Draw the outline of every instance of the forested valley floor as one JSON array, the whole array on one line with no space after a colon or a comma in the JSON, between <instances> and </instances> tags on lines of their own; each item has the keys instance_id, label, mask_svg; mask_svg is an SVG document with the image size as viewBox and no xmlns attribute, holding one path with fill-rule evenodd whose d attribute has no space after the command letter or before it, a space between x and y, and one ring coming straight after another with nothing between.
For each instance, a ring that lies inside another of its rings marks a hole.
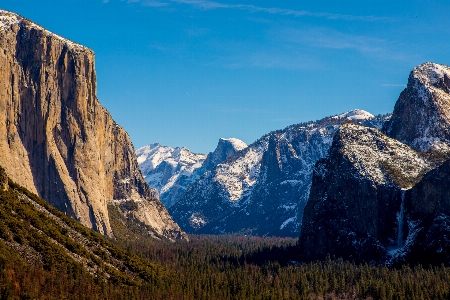
<instances>
[{"instance_id":1,"label":"forested valley floor","mask_svg":"<svg viewBox=\"0 0 450 300\"><path fill-rule=\"evenodd\" d=\"M359 264L333 259L303 264L288 259L295 255L295 240L289 239L233 236L190 236L191 241L174 243L158 242L127 245L128 250L165 268L158 278L146 283L129 284L106 281L102 278L92 276L79 267L69 264L46 268L28 264L16 253L0 242L0 264L1 268L0 285L1 299L450 299L450 268L442 266L435 267L407 266L397 269L366 264Z\"/></svg>"},{"instance_id":2,"label":"forested valley floor","mask_svg":"<svg viewBox=\"0 0 450 300\"><path fill-rule=\"evenodd\" d=\"M0 167L0 299L217 299L450 299L450 266L403 266L395 268L382 265L358 264L336 258L304 263L300 260L297 239L238 235L189 235L190 242L182 240L175 242L158 240L138 234L142 227L128 227L123 219L115 225L118 234L114 240L108 240L103 236L87 228L59 211L37 196L10 180Z\"/></svg>"}]
</instances>

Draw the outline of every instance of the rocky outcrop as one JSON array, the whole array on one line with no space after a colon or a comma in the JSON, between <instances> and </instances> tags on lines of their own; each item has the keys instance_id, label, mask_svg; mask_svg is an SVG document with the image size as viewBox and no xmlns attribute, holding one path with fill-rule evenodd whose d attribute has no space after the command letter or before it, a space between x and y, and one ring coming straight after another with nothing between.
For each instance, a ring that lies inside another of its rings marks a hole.
<instances>
[{"instance_id":1,"label":"rocky outcrop","mask_svg":"<svg viewBox=\"0 0 450 300\"><path fill-rule=\"evenodd\" d=\"M318 160L326 156L332 141L332 137L341 123L351 121L364 123L369 120L372 126L380 126L386 117L376 118L363 110L355 110L343 114L308 123L294 125L268 134L208 172L186 192L185 196L175 205L169 209L170 214L181 227L188 232L215 234L235 232L246 232L259 235L298 236L304 208L308 198L314 164Z\"/></svg>"},{"instance_id":2,"label":"rocky outcrop","mask_svg":"<svg viewBox=\"0 0 450 300\"><path fill-rule=\"evenodd\" d=\"M404 228L404 195L402 190L409 189L428 171L434 167L436 163L429 160L425 154L417 152L408 146L383 134L379 130L349 123L342 126L336 134L327 157L317 162L314 170L309 200L305 208L299 243L305 259L323 259L328 255L361 261L381 261L389 258L389 251L401 247L405 241Z\"/></svg>"},{"instance_id":3,"label":"rocky outcrop","mask_svg":"<svg viewBox=\"0 0 450 300\"><path fill-rule=\"evenodd\" d=\"M407 87L400 95L398 100L395 105L394 111L391 120L385 124L384 130L390 136L409 145L413 148L420 151L426 151L430 149L449 151L450 136L450 67L433 63L425 63L414 68L409 77Z\"/></svg>"},{"instance_id":4,"label":"rocky outcrop","mask_svg":"<svg viewBox=\"0 0 450 300\"><path fill-rule=\"evenodd\" d=\"M349 124L341 127L330 150L329 156L316 164L310 196L305 211L300 239L301 249L306 259L323 259L327 254L366 261L375 260L394 264L408 262L432 263L449 262L449 224L447 187L448 161L439 167L449 157L450 129L449 105L450 101L450 67L431 63L426 63L415 68L410 74L407 87L400 95L391 118L382 127L387 136L378 131Z\"/></svg>"},{"instance_id":5,"label":"rocky outcrop","mask_svg":"<svg viewBox=\"0 0 450 300\"><path fill-rule=\"evenodd\" d=\"M171 219L161 202L157 199L142 177L135 156L133 147L127 134L112 118L96 97L96 76L94 66L94 53L87 48L62 38L15 14L0 10L0 163L13 180L44 198L59 209L78 220L83 224L107 235L113 236L107 205L114 205L115 201L135 200L143 212L152 207L152 216L141 220L163 236L170 237L180 233L180 229Z\"/></svg>"},{"instance_id":6,"label":"rocky outcrop","mask_svg":"<svg viewBox=\"0 0 450 300\"><path fill-rule=\"evenodd\" d=\"M237 152L247 148L247 144L240 140L235 138L220 138L216 148L214 151L209 153L202 165L199 171L200 175L206 172L211 170L218 164L228 159L237 153Z\"/></svg>"}]
</instances>

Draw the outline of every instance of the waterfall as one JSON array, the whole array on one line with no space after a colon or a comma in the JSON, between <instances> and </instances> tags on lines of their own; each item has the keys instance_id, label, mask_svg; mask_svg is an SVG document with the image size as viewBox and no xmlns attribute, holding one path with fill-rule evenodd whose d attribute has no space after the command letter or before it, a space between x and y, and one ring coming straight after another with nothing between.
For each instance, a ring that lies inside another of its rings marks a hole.
<instances>
[{"instance_id":1,"label":"waterfall","mask_svg":"<svg viewBox=\"0 0 450 300\"><path fill-rule=\"evenodd\" d=\"M404 204L405 194L405 190L402 190L401 193L401 203L400 210L398 216L398 224L397 243L397 247L399 248L403 246L403 227L404 209Z\"/></svg>"}]
</instances>

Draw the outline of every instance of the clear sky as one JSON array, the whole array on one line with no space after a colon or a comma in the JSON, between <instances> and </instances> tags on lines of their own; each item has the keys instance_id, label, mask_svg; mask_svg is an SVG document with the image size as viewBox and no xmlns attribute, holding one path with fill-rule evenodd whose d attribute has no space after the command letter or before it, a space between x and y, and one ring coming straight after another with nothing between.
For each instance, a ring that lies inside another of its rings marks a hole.
<instances>
[{"instance_id":1,"label":"clear sky","mask_svg":"<svg viewBox=\"0 0 450 300\"><path fill-rule=\"evenodd\" d=\"M109 110L116 121L127 130L136 148L155 142L170 146L184 146L195 152L206 153L214 149L220 137L234 137L250 143L267 133L293 124L316 119L358 108L377 114L391 113L401 90L405 87L409 73L414 66L429 61L450 65L450 0L402 1L370 1L222 0L213 1L201 0L1 0L0 8L18 13L56 33L95 50L99 100Z\"/></svg>"}]
</instances>

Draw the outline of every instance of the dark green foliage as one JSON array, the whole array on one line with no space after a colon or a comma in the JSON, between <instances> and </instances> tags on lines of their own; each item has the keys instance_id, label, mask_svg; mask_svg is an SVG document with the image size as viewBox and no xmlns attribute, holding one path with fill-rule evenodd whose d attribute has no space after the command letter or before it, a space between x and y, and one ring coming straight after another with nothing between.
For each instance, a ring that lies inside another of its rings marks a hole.
<instances>
[{"instance_id":1,"label":"dark green foliage","mask_svg":"<svg viewBox=\"0 0 450 300\"><path fill-rule=\"evenodd\" d=\"M180 241L174 243L155 240L149 235L135 238L144 227L126 229L126 219L117 220L116 229L121 228L131 239L123 237L116 241L121 247L110 242L103 237L66 216L32 193L10 181L8 190L0 191L0 299L230 299L346 299L350 298L367 299L450 299L450 268L442 266L425 269L419 266L414 268L391 269L385 266L357 265L353 263L329 259L325 261L303 264L299 262L296 238L266 238L229 235L223 236L190 236L190 242ZM25 195L49 211L70 228L65 227L34 207L29 200L19 195ZM92 252L69 236L72 229L80 233L90 242ZM73 260L74 254L85 258L87 265ZM88 272L86 265L97 270Z\"/></svg>"}]
</instances>

